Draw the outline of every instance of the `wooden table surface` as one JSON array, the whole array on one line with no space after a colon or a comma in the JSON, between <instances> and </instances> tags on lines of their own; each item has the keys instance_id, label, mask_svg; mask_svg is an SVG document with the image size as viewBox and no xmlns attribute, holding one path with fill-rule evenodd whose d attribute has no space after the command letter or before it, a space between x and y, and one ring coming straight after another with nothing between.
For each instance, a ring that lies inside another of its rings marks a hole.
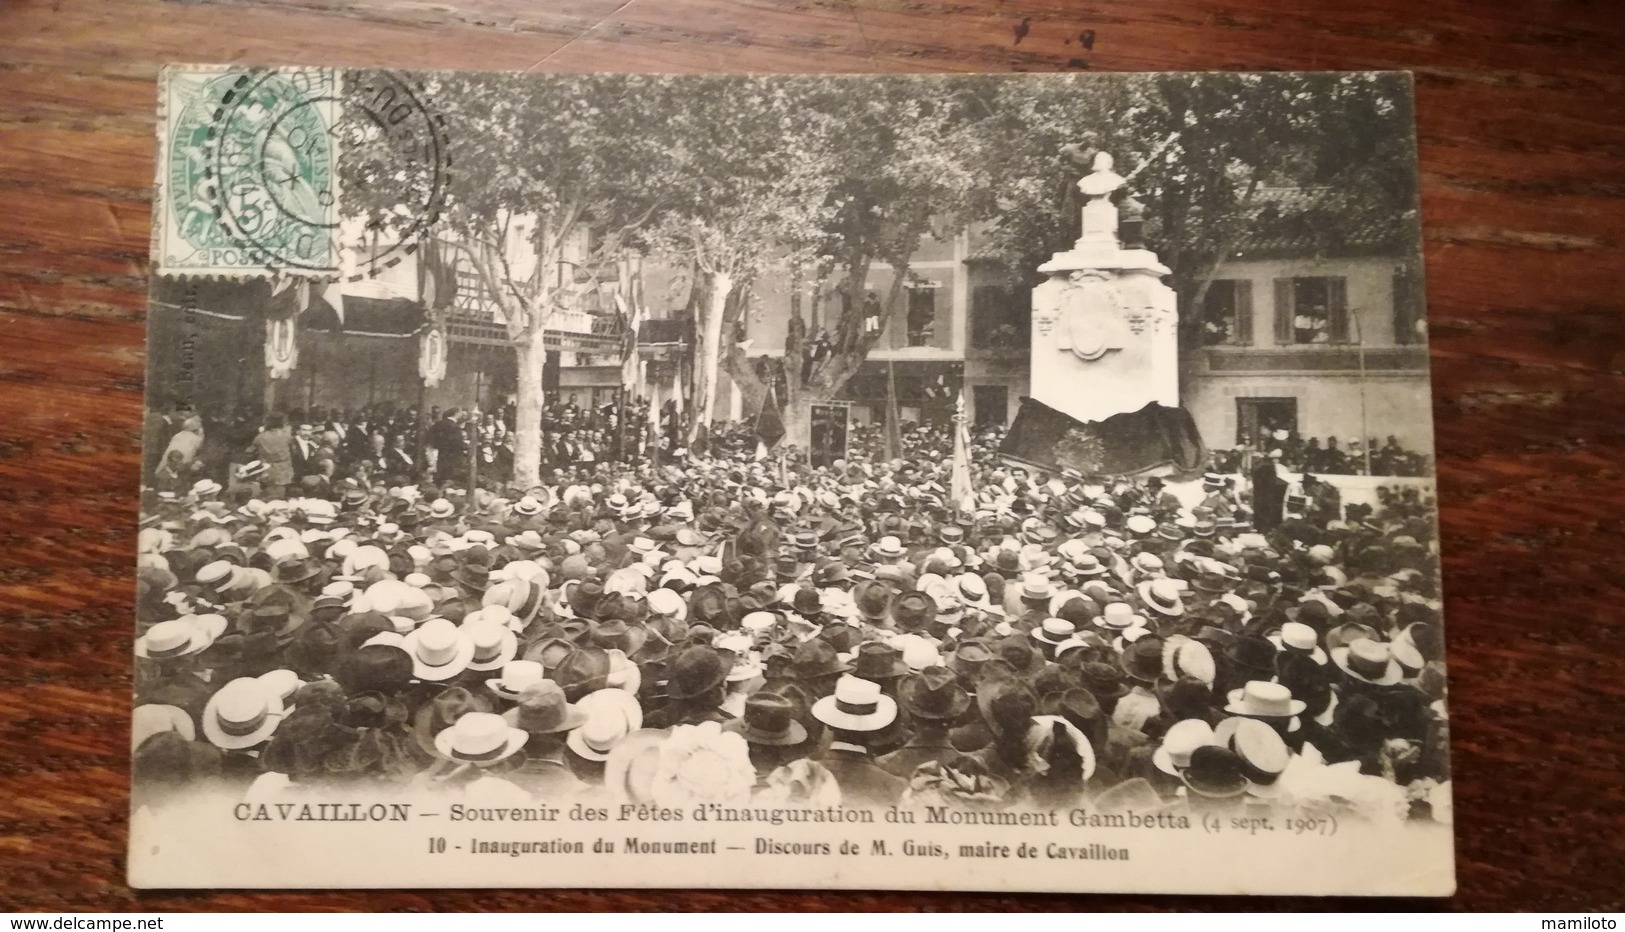
<instances>
[{"instance_id":1,"label":"wooden table surface","mask_svg":"<svg viewBox=\"0 0 1625 932\"><path fill-rule=\"evenodd\" d=\"M1625 900L1625 812L1621 712L1625 710L1625 428L1625 313L1625 74L1625 10L1614 0L1347 0L1093 0L330 0L190 2L61 0L0 5L0 516L0 910L324 909L910 909L1295 908L1620 909ZM1416 73L1427 272L1447 592L1460 894L1444 903L808 893L462 892L136 894L124 885L132 580L156 72L170 61L538 70L771 71L987 71L1251 69L1408 69Z\"/></svg>"}]
</instances>

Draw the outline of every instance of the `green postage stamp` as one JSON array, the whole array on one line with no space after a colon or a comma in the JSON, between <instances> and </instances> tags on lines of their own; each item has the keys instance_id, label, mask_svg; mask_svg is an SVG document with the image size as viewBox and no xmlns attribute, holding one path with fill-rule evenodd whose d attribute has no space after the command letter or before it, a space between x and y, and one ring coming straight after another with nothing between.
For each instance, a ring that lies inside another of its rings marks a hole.
<instances>
[{"instance_id":1,"label":"green postage stamp","mask_svg":"<svg viewBox=\"0 0 1625 932\"><path fill-rule=\"evenodd\" d=\"M338 177L339 74L328 68L190 68L166 69L160 86L161 119L153 252L161 274L330 277L340 272Z\"/></svg>"}]
</instances>

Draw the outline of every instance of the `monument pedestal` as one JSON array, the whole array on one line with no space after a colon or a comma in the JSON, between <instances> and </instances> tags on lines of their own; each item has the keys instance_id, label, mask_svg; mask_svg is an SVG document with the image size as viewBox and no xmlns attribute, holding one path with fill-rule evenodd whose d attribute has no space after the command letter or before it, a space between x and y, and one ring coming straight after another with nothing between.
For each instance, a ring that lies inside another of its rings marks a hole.
<instances>
[{"instance_id":1,"label":"monument pedestal","mask_svg":"<svg viewBox=\"0 0 1625 932\"><path fill-rule=\"evenodd\" d=\"M1178 308L1174 291L1161 280L1170 272L1149 249L1123 246L1117 234L1119 214L1110 197L1125 181L1113 172L1110 156L1099 154L1092 172L1077 184L1087 199L1082 212L1082 234L1071 250L1058 253L1037 269L1048 277L1032 291L1031 396L1025 400L1001 450L1010 458L1040 468L1070 467L1086 473L1131 473L1157 469L1178 472L1200 468L1205 453L1191 417L1179 407Z\"/></svg>"}]
</instances>

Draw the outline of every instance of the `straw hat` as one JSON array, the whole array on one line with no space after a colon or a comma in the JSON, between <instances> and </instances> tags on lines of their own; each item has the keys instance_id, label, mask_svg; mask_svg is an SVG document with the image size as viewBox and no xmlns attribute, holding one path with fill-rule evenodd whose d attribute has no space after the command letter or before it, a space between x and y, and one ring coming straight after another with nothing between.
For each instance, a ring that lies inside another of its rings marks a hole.
<instances>
[{"instance_id":1,"label":"straw hat","mask_svg":"<svg viewBox=\"0 0 1625 932\"><path fill-rule=\"evenodd\" d=\"M528 739L526 732L510 725L504 716L483 712L469 712L460 716L452 726L437 733L434 739L435 750L443 757L453 761L486 765L492 764L512 756L522 748Z\"/></svg>"},{"instance_id":2,"label":"straw hat","mask_svg":"<svg viewBox=\"0 0 1625 932\"><path fill-rule=\"evenodd\" d=\"M1332 661L1349 677L1369 684L1382 686L1398 684L1404 676L1400 662L1394 656L1388 644L1367 638L1359 638L1344 647L1334 648L1331 652Z\"/></svg>"},{"instance_id":3,"label":"straw hat","mask_svg":"<svg viewBox=\"0 0 1625 932\"><path fill-rule=\"evenodd\" d=\"M641 705L633 694L621 689L609 688L596 691L583 697L575 706L587 717L582 724L569 732L566 742L571 751L584 759L605 762L617 745L630 734L642 727L643 715Z\"/></svg>"},{"instance_id":4,"label":"straw hat","mask_svg":"<svg viewBox=\"0 0 1625 932\"><path fill-rule=\"evenodd\" d=\"M202 719L202 730L210 743L224 750L238 750L253 747L269 739L280 722L284 709L282 700L258 678L243 677L228 682L208 700Z\"/></svg>"},{"instance_id":5,"label":"straw hat","mask_svg":"<svg viewBox=\"0 0 1625 932\"><path fill-rule=\"evenodd\" d=\"M132 751L140 747L147 738L159 733L173 731L189 742L196 740L196 727L190 716L182 709L174 705L151 703L137 706L133 709L131 728Z\"/></svg>"},{"instance_id":6,"label":"straw hat","mask_svg":"<svg viewBox=\"0 0 1625 932\"><path fill-rule=\"evenodd\" d=\"M523 690L528 686L542 681L545 677L545 668L541 662L530 660L511 660L503 665L501 675L487 680L488 688L502 698L512 702L518 701Z\"/></svg>"},{"instance_id":7,"label":"straw hat","mask_svg":"<svg viewBox=\"0 0 1625 932\"><path fill-rule=\"evenodd\" d=\"M837 681L834 693L819 700L812 706L812 715L819 721L835 729L856 732L871 732L880 730L893 722L897 716L897 706L894 699L882 694L879 684L849 675L843 675Z\"/></svg>"},{"instance_id":8,"label":"straw hat","mask_svg":"<svg viewBox=\"0 0 1625 932\"><path fill-rule=\"evenodd\" d=\"M156 660L168 660L199 653L211 644L212 640L203 628L183 619L175 619L156 623L135 641L135 653L137 657Z\"/></svg>"},{"instance_id":9,"label":"straw hat","mask_svg":"<svg viewBox=\"0 0 1625 932\"><path fill-rule=\"evenodd\" d=\"M517 656L518 644L516 633L505 625L492 620L482 619L471 622L467 621L461 626L461 632L473 646L473 653L466 669L483 672L500 669Z\"/></svg>"},{"instance_id":10,"label":"straw hat","mask_svg":"<svg viewBox=\"0 0 1625 932\"><path fill-rule=\"evenodd\" d=\"M1192 754L1197 748L1217 743L1213 727L1202 719L1185 719L1175 723L1165 732L1161 745L1153 752L1152 762L1159 771L1177 777L1182 770L1189 766Z\"/></svg>"},{"instance_id":11,"label":"straw hat","mask_svg":"<svg viewBox=\"0 0 1625 932\"><path fill-rule=\"evenodd\" d=\"M1227 697L1228 703L1224 710L1227 714L1255 718L1286 718L1301 715L1307 706L1305 701L1293 698L1290 689L1282 684L1256 680L1247 682L1243 687L1230 691Z\"/></svg>"},{"instance_id":12,"label":"straw hat","mask_svg":"<svg viewBox=\"0 0 1625 932\"><path fill-rule=\"evenodd\" d=\"M474 656L475 646L468 633L444 619L430 619L405 636L402 647L413 658L414 676L420 680L437 681L448 680L467 669Z\"/></svg>"}]
</instances>

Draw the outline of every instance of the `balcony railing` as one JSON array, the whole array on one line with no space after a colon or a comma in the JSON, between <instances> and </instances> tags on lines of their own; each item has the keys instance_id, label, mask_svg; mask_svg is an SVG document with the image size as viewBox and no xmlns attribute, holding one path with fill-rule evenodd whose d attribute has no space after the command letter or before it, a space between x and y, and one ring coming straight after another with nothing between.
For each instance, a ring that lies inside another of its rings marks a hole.
<instances>
[{"instance_id":1,"label":"balcony railing","mask_svg":"<svg viewBox=\"0 0 1625 932\"><path fill-rule=\"evenodd\" d=\"M1282 371L1343 372L1358 372L1361 367L1360 348L1352 344L1308 345L1228 346L1207 347L1203 354L1208 372L1219 373L1275 372ZM1385 346L1366 347L1364 354L1364 369L1369 372L1425 372L1428 364L1427 348L1423 346Z\"/></svg>"}]
</instances>

